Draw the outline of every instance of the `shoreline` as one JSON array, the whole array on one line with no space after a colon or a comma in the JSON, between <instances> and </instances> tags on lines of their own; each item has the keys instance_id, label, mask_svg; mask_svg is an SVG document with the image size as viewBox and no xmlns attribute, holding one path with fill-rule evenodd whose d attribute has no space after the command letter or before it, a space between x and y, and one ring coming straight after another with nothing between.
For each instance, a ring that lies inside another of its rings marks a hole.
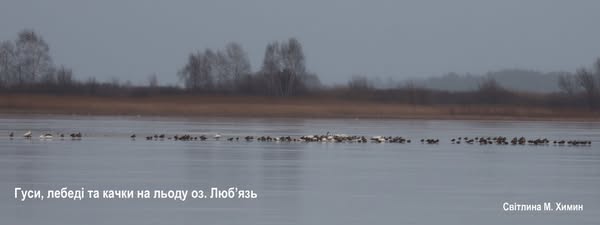
<instances>
[{"instance_id":1,"label":"shoreline","mask_svg":"<svg viewBox=\"0 0 600 225\"><path fill-rule=\"evenodd\" d=\"M429 120L485 120L508 121L569 121L596 122L600 121L600 114L583 110L555 109L549 108L495 105L488 106L480 105L410 105L394 103L342 100L324 97L294 97L290 98L226 96L190 96L118 97L67 96L25 94L0 94L0 114L11 115L45 115L118 116L171 117L253 118L295 118L318 119L400 119Z\"/></svg>"}]
</instances>

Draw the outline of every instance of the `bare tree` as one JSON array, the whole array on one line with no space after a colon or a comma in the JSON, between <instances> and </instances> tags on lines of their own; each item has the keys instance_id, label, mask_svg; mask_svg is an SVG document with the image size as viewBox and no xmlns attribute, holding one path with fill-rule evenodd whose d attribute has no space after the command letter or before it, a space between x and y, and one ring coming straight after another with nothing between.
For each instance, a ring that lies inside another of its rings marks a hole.
<instances>
[{"instance_id":1,"label":"bare tree","mask_svg":"<svg viewBox=\"0 0 600 225\"><path fill-rule=\"evenodd\" d=\"M289 96L295 94L298 86L303 84L304 78L306 76L305 59L302 47L299 41L294 38L290 38L287 43L282 45L280 51L281 51L280 55L282 63L284 69L282 75L285 76L285 81L287 81L284 85L285 92L284 95Z\"/></svg>"},{"instance_id":2,"label":"bare tree","mask_svg":"<svg viewBox=\"0 0 600 225\"><path fill-rule=\"evenodd\" d=\"M199 57L201 57L200 53L196 54L192 53L188 55L188 60L186 64L177 74L181 81L183 81L185 88L190 89L195 89L199 88L199 73L200 61Z\"/></svg>"},{"instance_id":3,"label":"bare tree","mask_svg":"<svg viewBox=\"0 0 600 225\"><path fill-rule=\"evenodd\" d=\"M268 81L267 87L271 94L279 96L290 96L298 94L298 90L305 89L308 74L305 67L305 57L300 43L296 38L291 38L286 42L282 43L274 42L267 45L263 62L261 73Z\"/></svg>"},{"instance_id":4,"label":"bare tree","mask_svg":"<svg viewBox=\"0 0 600 225\"><path fill-rule=\"evenodd\" d=\"M228 44L224 51L220 50L214 51L210 49L205 49L204 51L189 55L187 64L179 71L178 75L188 89L196 90L232 92L239 86L243 76L251 74L250 65L247 55L239 44L233 42Z\"/></svg>"},{"instance_id":5,"label":"bare tree","mask_svg":"<svg viewBox=\"0 0 600 225\"><path fill-rule=\"evenodd\" d=\"M279 54L279 42L274 42L267 45L266 48L261 71L262 76L264 76L266 81L266 88L269 93L273 95L281 95L282 93L281 87L278 75L281 70L281 64Z\"/></svg>"},{"instance_id":6,"label":"bare tree","mask_svg":"<svg viewBox=\"0 0 600 225\"><path fill-rule=\"evenodd\" d=\"M246 53L243 49L242 46L234 42L232 42L226 45L225 51L229 62L230 70L233 81L233 85L237 88L240 84L242 80L243 76L251 73L251 66L248 57Z\"/></svg>"},{"instance_id":7,"label":"bare tree","mask_svg":"<svg viewBox=\"0 0 600 225\"><path fill-rule=\"evenodd\" d=\"M59 86L64 87L69 87L73 86L75 82L73 78L73 73L71 69L64 67L66 66L60 66L56 71L56 81Z\"/></svg>"},{"instance_id":8,"label":"bare tree","mask_svg":"<svg viewBox=\"0 0 600 225\"><path fill-rule=\"evenodd\" d=\"M215 72L215 66L217 59L216 54L210 49L206 49L204 53L203 57L201 57L200 78L200 86L206 91L212 91L214 86L214 79L216 75Z\"/></svg>"},{"instance_id":9,"label":"bare tree","mask_svg":"<svg viewBox=\"0 0 600 225\"><path fill-rule=\"evenodd\" d=\"M588 105L590 109L595 109L596 105L595 101L598 94L598 84L593 73L584 68L582 68L577 70L576 74L576 78L579 85L584 91L587 99Z\"/></svg>"},{"instance_id":10,"label":"bare tree","mask_svg":"<svg viewBox=\"0 0 600 225\"><path fill-rule=\"evenodd\" d=\"M16 73L19 84L32 83L36 81L41 76L47 73L52 67L52 61L49 52L49 47L42 37L38 36L33 30L23 30L18 34L18 38L15 45L16 49L15 53L17 65L17 69Z\"/></svg>"},{"instance_id":11,"label":"bare tree","mask_svg":"<svg viewBox=\"0 0 600 225\"><path fill-rule=\"evenodd\" d=\"M578 87L574 78L572 75L566 73L564 74L559 75L558 80L558 85L561 90L569 95L573 95L577 90Z\"/></svg>"},{"instance_id":12,"label":"bare tree","mask_svg":"<svg viewBox=\"0 0 600 225\"><path fill-rule=\"evenodd\" d=\"M193 53L189 55L187 64L179 71L178 75L180 79L184 82L186 88L192 90L199 90L208 91L212 90L213 84L213 69L215 56L211 49L206 49L205 52L198 52L194 55Z\"/></svg>"},{"instance_id":13,"label":"bare tree","mask_svg":"<svg viewBox=\"0 0 600 225\"><path fill-rule=\"evenodd\" d=\"M225 91L232 91L233 86L232 83L232 74L231 70L230 61L226 54L220 51L217 51L214 56L213 67L213 72L216 78L216 86L218 90Z\"/></svg>"},{"instance_id":14,"label":"bare tree","mask_svg":"<svg viewBox=\"0 0 600 225\"><path fill-rule=\"evenodd\" d=\"M14 76L15 72L15 64L16 66L15 57L15 47L13 43L9 41L2 41L0 44L0 86L9 86L14 85L16 80Z\"/></svg>"}]
</instances>

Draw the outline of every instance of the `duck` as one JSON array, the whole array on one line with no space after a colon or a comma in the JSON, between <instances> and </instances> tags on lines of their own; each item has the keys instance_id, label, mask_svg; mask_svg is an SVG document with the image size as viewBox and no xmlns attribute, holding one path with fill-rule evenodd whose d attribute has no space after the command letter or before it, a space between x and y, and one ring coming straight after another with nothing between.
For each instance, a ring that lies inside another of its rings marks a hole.
<instances>
[{"instance_id":1,"label":"duck","mask_svg":"<svg viewBox=\"0 0 600 225\"><path fill-rule=\"evenodd\" d=\"M9 135L10 138L13 138L14 137L14 133L12 132L10 132Z\"/></svg>"},{"instance_id":2,"label":"duck","mask_svg":"<svg viewBox=\"0 0 600 225\"><path fill-rule=\"evenodd\" d=\"M438 144L439 143L439 139L427 139L426 142L428 144Z\"/></svg>"},{"instance_id":3,"label":"duck","mask_svg":"<svg viewBox=\"0 0 600 225\"><path fill-rule=\"evenodd\" d=\"M132 134L130 137L130 138L135 139L136 138L136 134Z\"/></svg>"}]
</instances>

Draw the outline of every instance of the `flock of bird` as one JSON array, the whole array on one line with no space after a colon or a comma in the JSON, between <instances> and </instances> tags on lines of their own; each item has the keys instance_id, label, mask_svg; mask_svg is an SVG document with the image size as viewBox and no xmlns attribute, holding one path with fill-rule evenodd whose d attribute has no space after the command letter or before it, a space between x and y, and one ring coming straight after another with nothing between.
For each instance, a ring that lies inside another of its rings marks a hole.
<instances>
[{"instance_id":1,"label":"flock of bird","mask_svg":"<svg viewBox=\"0 0 600 225\"><path fill-rule=\"evenodd\" d=\"M330 135L329 132L324 135L308 135L296 137L290 136L236 136L225 138L228 141L238 141L243 140L247 141L272 142L322 142L345 143L398 143L400 144L411 143L411 139L399 136L374 136L370 137L362 136L353 136L342 134L336 134ZM555 145L588 146L591 146L592 142L588 140L555 140L551 141L546 138L527 139L524 137L514 137L510 138L501 136L495 137L463 137L453 138L450 140L451 144L472 144L489 145L493 144L500 145L548 145L551 143ZM205 141L211 139L210 137L205 135L195 136L187 134L185 135L166 136L165 134L154 134L156 135L145 136L145 139L151 141L156 140L195 141ZM425 139L420 139L420 143L425 144L440 144L440 139L427 138ZM220 140L222 135L218 133L211 137L215 140ZM129 137L134 140L138 137L134 134Z\"/></svg>"},{"instance_id":2,"label":"flock of bird","mask_svg":"<svg viewBox=\"0 0 600 225\"><path fill-rule=\"evenodd\" d=\"M194 136L189 134L169 136L162 134L156 134L143 137L148 141L157 140L194 141L205 141L210 139L219 140L222 138L228 141L238 141L242 140L247 142L255 140L261 142L323 142L346 143L398 143L400 144L411 143L411 139L399 136L374 136L370 137L360 136L353 136L342 134L331 134L328 133L324 135L308 135L296 137L288 136L280 136L276 137L266 136L239 136L223 137L219 132L210 137L206 135ZM551 142L553 145L586 146L591 146L592 142L588 140L555 140L551 141L546 138L527 139L524 137L514 137L496 136L494 137L457 137L450 140L451 144L469 144L492 145L550 145ZM66 135L62 133L56 135L62 140L66 137L70 137L74 140L80 140L82 136L81 132ZM426 139L420 139L420 143L425 144L439 144L441 140L437 139L428 138ZM55 138L51 133L42 133L39 137L44 140ZM25 139L30 139L34 136L30 130L22 135ZM129 137L133 140L137 139L137 134L133 134ZM9 132L9 138L14 138L14 132Z\"/></svg>"},{"instance_id":3,"label":"flock of bird","mask_svg":"<svg viewBox=\"0 0 600 225\"><path fill-rule=\"evenodd\" d=\"M81 131L76 133L71 133L67 135L66 135L63 133L57 134L58 137L62 139L63 139L66 137L70 137L75 140L80 140L82 137ZM50 133L43 133L38 137L41 139L53 139L54 137L54 135ZM33 137L33 133L30 131L28 131L22 135L26 139L30 139ZM10 132L9 134L9 138L14 138L14 132Z\"/></svg>"},{"instance_id":4,"label":"flock of bird","mask_svg":"<svg viewBox=\"0 0 600 225\"><path fill-rule=\"evenodd\" d=\"M333 135L328 134L324 135L309 135L297 137L287 136L272 137L270 136L236 136L224 138L228 141L238 141L243 140L247 141L272 142L348 142L366 143L370 141L380 143L386 142L395 143L410 143L412 140L401 137L392 137L376 136L368 138L364 136ZM155 135L145 136L145 140L161 140L190 141L194 141L198 140L203 141L210 139L207 135L193 136L188 134L184 135L167 136L164 134L153 134ZM211 137L215 140L220 140L222 136L219 132ZM129 136L133 141L137 138L136 134Z\"/></svg>"},{"instance_id":5,"label":"flock of bird","mask_svg":"<svg viewBox=\"0 0 600 225\"><path fill-rule=\"evenodd\" d=\"M473 144L477 143L483 145L493 144L502 145L523 145L527 144L532 145L549 145L551 142L549 139L545 138L527 139L524 137L514 137L510 138L502 136L496 137L476 137L472 138L466 137L460 137L451 139L451 144L461 144L461 142L468 144ZM552 144L557 145L563 145L584 146L588 145L591 146L592 142L588 140L566 140L562 139L560 140L553 140Z\"/></svg>"}]
</instances>

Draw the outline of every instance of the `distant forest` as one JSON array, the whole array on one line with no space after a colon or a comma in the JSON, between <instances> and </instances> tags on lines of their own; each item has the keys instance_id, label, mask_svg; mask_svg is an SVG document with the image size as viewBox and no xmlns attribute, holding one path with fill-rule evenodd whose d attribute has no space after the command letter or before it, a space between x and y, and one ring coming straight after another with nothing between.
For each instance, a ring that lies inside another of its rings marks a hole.
<instances>
[{"instance_id":1,"label":"distant forest","mask_svg":"<svg viewBox=\"0 0 600 225\"><path fill-rule=\"evenodd\" d=\"M544 73L519 69L503 70L480 75L450 73L441 77L421 78L396 82L369 78L368 76L353 76L346 85L322 86L317 74L311 73L307 68L302 44L294 38L279 42L273 42L266 45L263 61L258 71L253 71L246 52L240 44L232 42L220 49L207 49L190 53L176 75L183 86L159 86L156 74L149 75L147 85L133 85L129 82L122 82L115 78L109 81L99 81L94 78L83 80L76 79L71 69L65 66L55 64L50 55L50 48L43 38L32 30L24 30L17 34L16 40L0 41L0 92L5 93L31 93L103 96L143 96L166 95L240 95L289 97L299 96L330 97L368 101L426 105L435 104L497 104L554 107L575 107L596 110L600 109L600 58L589 68L581 68L574 72Z\"/></svg>"}]
</instances>

